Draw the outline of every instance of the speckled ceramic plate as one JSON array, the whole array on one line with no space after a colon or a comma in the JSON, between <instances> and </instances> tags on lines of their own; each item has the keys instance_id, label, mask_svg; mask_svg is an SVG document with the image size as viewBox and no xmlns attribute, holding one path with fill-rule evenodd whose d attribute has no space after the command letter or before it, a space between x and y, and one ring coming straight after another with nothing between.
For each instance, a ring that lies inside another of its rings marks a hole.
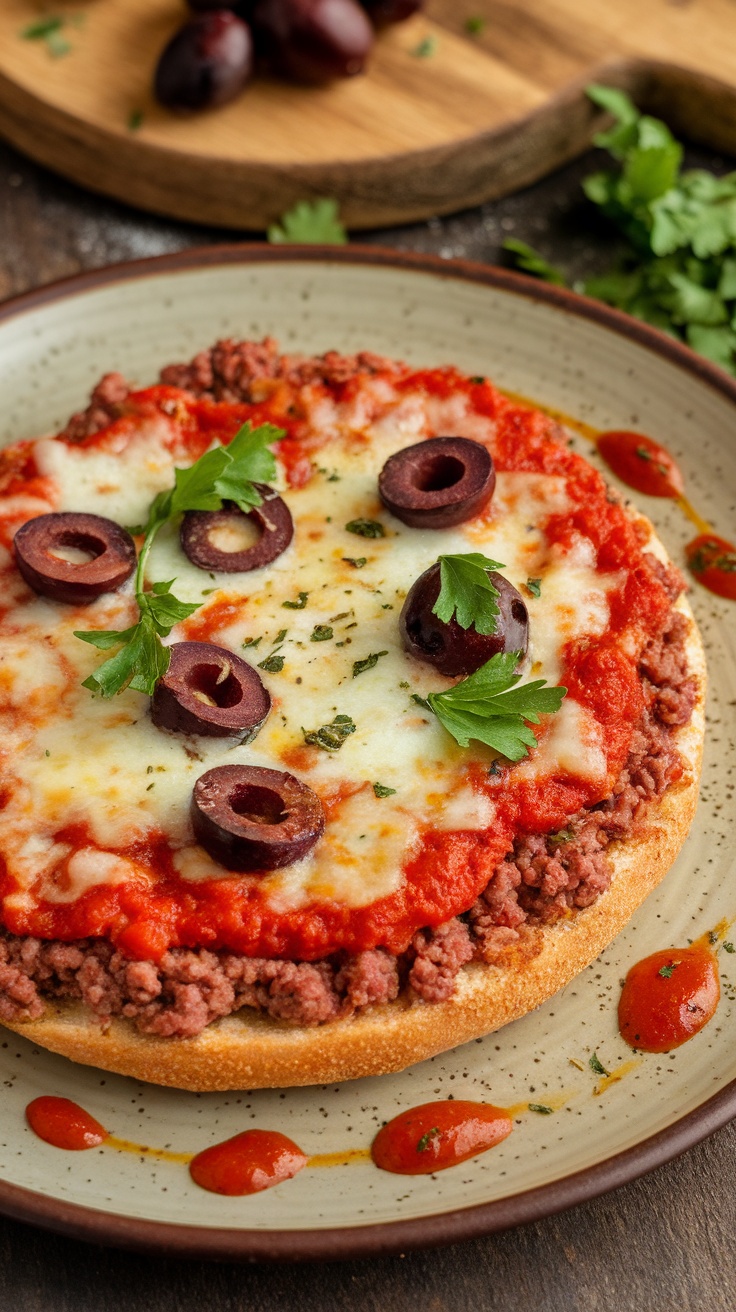
<instances>
[{"instance_id":1,"label":"speckled ceramic plate","mask_svg":"<svg viewBox=\"0 0 736 1312\"><path fill-rule=\"evenodd\" d=\"M702 803L693 830L672 871L603 956L542 1008L500 1032L393 1076L334 1086L270 1092L195 1095L159 1089L74 1065L7 1033L0 1046L0 1073L4 1083L0 1155L0 1210L74 1235L192 1255L281 1258L366 1254L464 1238L544 1215L616 1186L675 1155L736 1115L736 1040L729 969L736 956L720 955L725 996L711 1025L674 1054L633 1058L615 1027L619 981L633 961L658 948L681 944L736 914L733 708L736 692L732 605L695 588L693 602L710 655L711 687ZM4 442L50 430L78 408L101 373L114 368L146 384L166 361L185 358L220 335L275 335L289 351L366 348L421 364L454 363L598 428L639 428L665 443L682 464L691 500L722 536L732 530L736 484L736 385L669 339L600 306L504 272L365 250L236 247L193 252L89 274L0 307L1 438ZM492 1152L434 1177L399 1177L379 1172L363 1155L380 1123L406 1107L451 1095L509 1105L536 1103L555 1107L551 1114L520 1113L513 1134ZM226 1198L199 1191L177 1154L189 1154L251 1126L281 1130L314 1156L336 1154L339 1165L312 1165L289 1183L250 1198ZM76 1099L118 1137L169 1154L106 1147L75 1155L40 1143L25 1126L24 1106L42 1092ZM677 561L694 529L674 504L638 498ZM588 1064L592 1053L618 1078L604 1087Z\"/></svg>"}]
</instances>

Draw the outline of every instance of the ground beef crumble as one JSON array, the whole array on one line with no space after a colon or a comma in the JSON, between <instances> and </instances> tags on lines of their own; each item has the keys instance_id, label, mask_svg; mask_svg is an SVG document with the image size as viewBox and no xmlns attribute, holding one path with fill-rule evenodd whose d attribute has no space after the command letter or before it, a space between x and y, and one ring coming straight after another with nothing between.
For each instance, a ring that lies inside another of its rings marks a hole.
<instances>
[{"instance_id":1,"label":"ground beef crumble","mask_svg":"<svg viewBox=\"0 0 736 1312\"><path fill-rule=\"evenodd\" d=\"M380 948L312 963L244 957L225 951L173 948L158 962L128 960L104 939L68 943L15 936L0 929L0 1021L36 1020L44 1014L44 998L82 999L103 1026L117 1014L131 1019L142 1033L171 1037L193 1037L214 1020L248 1007L291 1026L313 1026L349 1016L369 1006L394 1001L401 991L407 999L436 1003L452 997L458 972L473 959L501 965L517 952L529 952L534 930L593 903L611 884L607 845L632 833L641 804L658 800L682 770L671 731L689 720L697 696L696 682L688 675L685 645L690 621L674 609L662 634L648 645L639 664L649 703L632 739L628 760L610 797L573 817L559 834L520 836L471 910L443 925L416 933L408 950L398 958Z\"/></svg>"}]
</instances>

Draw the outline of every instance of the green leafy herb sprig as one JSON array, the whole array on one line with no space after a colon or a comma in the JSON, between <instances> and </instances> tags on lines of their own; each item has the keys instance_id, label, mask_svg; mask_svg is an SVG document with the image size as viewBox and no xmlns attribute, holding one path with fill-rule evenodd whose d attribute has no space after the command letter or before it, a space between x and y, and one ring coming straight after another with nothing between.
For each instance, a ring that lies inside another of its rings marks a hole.
<instances>
[{"instance_id":1,"label":"green leafy herb sprig","mask_svg":"<svg viewBox=\"0 0 736 1312\"><path fill-rule=\"evenodd\" d=\"M683 148L663 122L640 112L627 95L615 88L594 85L587 88L590 99L613 116L614 125L594 138L595 144L608 150L620 167L591 174L582 182L586 196L619 228L630 248L619 267L575 286L582 291L668 332L731 373L736 375L736 171L719 177L703 169L682 170ZM565 283L565 276L524 243L512 238L504 244L520 267L551 282Z\"/></svg>"},{"instance_id":2,"label":"green leafy herb sprig","mask_svg":"<svg viewBox=\"0 0 736 1312\"><path fill-rule=\"evenodd\" d=\"M520 652L497 653L474 673L443 692L427 694L427 703L444 727L463 748L472 740L483 742L512 761L518 761L528 754L528 748L537 745L537 739L528 724L539 724L541 714L558 712L567 690L563 687L548 687L545 680L536 680L522 685L516 671L520 658Z\"/></svg>"},{"instance_id":3,"label":"green leafy herb sprig","mask_svg":"<svg viewBox=\"0 0 736 1312\"><path fill-rule=\"evenodd\" d=\"M273 244L345 244L348 240L348 235L340 219L337 202L333 199L324 198L311 201L300 201L277 222L268 228L268 241Z\"/></svg>"},{"instance_id":4,"label":"green leafy herb sprig","mask_svg":"<svg viewBox=\"0 0 736 1312\"><path fill-rule=\"evenodd\" d=\"M154 583L148 592L145 586L145 572L149 555L156 536L165 523L187 511L217 511L226 501L233 502L246 514L263 500L253 483L273 481L276 473L276 461L268 446L283 435L283 430L267 423L253 430L247 422L227 446L215 446L188 468L175 470L175 487L158 494L152 503L146 523L131 531L146 534L138 559L134 585L140 617L137 623L126 630L78 631L75 636L103 651L118 647L118 651L84 681L83 686L107 699L129 687L151 696L157 682L168 670L170 653L160 640L169 635L174 625L190 616L202 603L184 603L170 592L175 580Z\"/></svg>"},{"instance_id":5,"label":"green leafy herb sprig","mask_svg":"<svg viewBox=\"0 0 736 1312\"><path fill-rule=\"evenodd\" d=\"M441 621L448 623L454 616L461 627L467 629L473 626L479 634L488 635L496 632L496 620L499 614L498 591L488 576L488 571L496 571L505 567L501 563L492 560L479 553L468 553L439 556L441 590L432 611Z\"/></svg>"}]
</instances>

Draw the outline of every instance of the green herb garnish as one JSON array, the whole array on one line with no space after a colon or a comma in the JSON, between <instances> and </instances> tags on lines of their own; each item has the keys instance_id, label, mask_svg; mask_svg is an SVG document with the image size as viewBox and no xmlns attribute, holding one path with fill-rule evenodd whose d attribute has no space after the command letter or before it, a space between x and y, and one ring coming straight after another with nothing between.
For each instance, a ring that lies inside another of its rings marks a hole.
<instances>
[{"instance_id":1,"label":"green herb garnish","mask_svg":"<svg viewBox=\"0 0 736 1312\"><path fill-rule=\"evenodd\" d=\"M314 626L313 632L310 636L310 641L315 642L320 642L329 640L333 638L333 629L329 625L319 624Z\"/></svg>"},{"instance_id":2,"label":"green herb garnish","mask_svg":"<svg viewBox=\"0 0 736 1312\"><path fill-rule=\"evenodd\" d=\"M245 649L251 648L256 649L262 641L262 635L255 638L247 638L243 641L242 646Z\"/></svg>"},{"instance_id":3,"label":"green herb garnish","mask_svg":"<svg viewBox=\"0 0 736 1312\"><path fill-rule=\"evenodd\" d=\"M70 53L72 46L62 34L64 28L67 22L65 18L55 15L48 15L29 24L20 33L22 39L34 41L43 41L49 54L54 58L58 58Z\"/></svg>"},{"instance_id":4,"label":"green herb garnish","mask_svg":"<svg viewBox=\"0 0 736 1312\"><path fill-rule=\"evenodd\" d=\"M349 532L362 537L374 539L382 538L386 536L384 527L380 522L363 518L359 518L349 522L345 525L345 529Z\"/></svg>"},{"instance_id":5,"label":"green herb garnish","mask_svg":"<svg viewBox=\"0 0 736 1312\"><path fill-rule=\"evenodd\" d=\"M357 569L363 568L367 562L367 558L363 557L359 558L351 558L343 557L342 559L344 563L348 563L353 567Z\"/></svg>"},{"instance_id":6,"label":"green herb garnish","mask_svg":"<svg viewBox=\"0 0 736 1312\"><path fill-rule=\"evenodd\" d=\"M487 635L495 632L498 613L498 591L489 578L488 573L505 567L501 564L478 553L439 556L441 588L432 612L442 621L448 624L454 616L461 628L467 629L473 626L479 634Z\"/></svg>"},{"instance_id":7,"label":"green herb garnish","mask_svg":"<svg viewBox=\"0 0 736 1312\"><path fill-rule=\"evenodd\" d=\"M473 739L483 742L512 761L521 760L538 741L527 724L539 724L540 715L558 712L566 692L565 687L547 687L544 679L520 685L516 669L520 659L520 652L497 653L476 672L445 691L428 695L428 704L446 729L463 748Z\"/></svg>"},{"instance_id":8,"label":"green herb garnish","mask_svg":"<svg viewBox=\"0 0 736 1312\"><path fill-rule=\"evenodd\" d=\"M734 953L736 950L733 943L729 941L724 941L723 945L723 950L730 954Z\"/></svg>"},{"instance_id":9,"label":"green herb garnish","mask_svg":"<svg viewBox=\"0 0 736 1312\"><path fill-rule=\"evenodd\" d=\"M417 1152L426 1152L429 1147L431 1140L441 1135L441 1131L439 1127L433 1127L422 1135L417 1144Z\"/></svg>"},{"instance_id":10,"label":"green herb garnish","mask_svg":"<svg viewBox=\"0 0 736 1312\"><path fill-rule=\"evenodd\" d=\"M541 578L528 578L526 582L526 587L530 594L536 598L539 598L541 594L541 585L542 581Z\"/></svg>"},{"instance_id":11,"label":"green herb garnish","mask_svg":"<svg viewBox=\"0 0 736 1312\"><path fill-rule=\"evenodd\" d=\"M282 603L282 607L296 610L300 610L305 608L307 604L309 594L306 592L299 592L297 601L286 600Z\"/></svg>"},{"instance_id":12,"label":"green herb garnish","mask_svg":"<svg viewBox=\"0 0 736 1312\"><path fill-rule=\"evenodd\" d=\"M669 979L673 974L679 963L674 962L661 967L657 972L660 977Z\"/></svg>"},{"instance_id":13,"label":"green herb garnish","mask_svg":"<svg viewBox=\"0 0 736 1312\"><path fill-rule=\"evenodd\" d=\"M418 58L428 58L433 56L436 52L438 45L437 39L432 33L418 43L418 45L413 49L412 54Z\"/></svg>"},{"instance_id":14,"label":"green herb garnish","mask_svg":"<svg viewBox=\"0 0 736 1312\"><path fill-rule=\"evenodd\" d=\"M514 262L520 269L554 285L565 285L566 280L564 274L553 266L538 252L528 244L516 238L506 238L502 247L514 256Z\"/></svg>"},{"instance_id":15,"label":"green herb garnish","mask_svg":"<svg viewBox=\"0 0 736 1312\"><path fill-rule=\"evenodd\" d=\"M487 25L487 19L478 15L470 16L465 20L464 26L466 33L472 36L476 36L482 34Z\"/></svg>"},{"instance_id":16,"label":"green herb garnish","mask_svg":"<svg viewBox=\"0 0 736 1312\"><path fill-rule=\"evenodd\" d=\"M101 664L82 685L107 699L129 687L151 695L157 682L168 670L170 653L160 639L169 635L175 624L185 619L198 609L200 603L183 603L170 592L175 580L154 583L149 591L145 591L145 570L151 548L161 526L189 510L219 511L225 501L233 501L246 513L263 500L253 483L273 481L276 471L275 459L268 446L283 435L283 431L268 423L254 430L246 422L227 447L217 445L187 469L175 469L175 485L168 491L159 493L152 503L146 524L139 529L145 536L138 560L134 585L140 617L138 623L123 631L78 631L74 635L104 652L118 646L116 654Z\"/></svg>"},{"instance_id":17,"label":"green herb garnish","mask_svg":"<svg viewBox=\"0 0 736 1312\"><path fill-rule=\"evenodd\" d=\"M387 649L376 653L372 653L367 657L361 660L356 660L353 664L353 670L352 677L354 678L366 671L375 667L379 659L388 654Z\"/></svg>"},{"instance_id":18,"label":"green herb garnish","mask_svg":"<svg viewBox=\"0 0 736 1312\"><path fill-rule=\"evenodd\" d=\"M275 653L273 653L258 664L258 668L268 672L278 673L282 671L284 666L285 660L285 656Z\"/></svg>"},{"instance_id":19,"label":"green herb garnish","mask_svg":"<svg viewBox=\"0 0 736 1312\"><path fill-rule=\"evenodd\" d=\"M384 798L395 794L397 790L393 788L384 785L378 782L373 784L373 791L376 798Z\"/></svg>"},{"instance_id":20,"label":"green herb garnish","mask_svg":"<svg viewBox=\"0 0 736 1312\"><path fill-rule=\"evenodd\" d=\"M144 112L139 108L134 108L128 116L127 125L129 132L137 132L141 127L144 120Z\"/></svg>"},{"instance_id":21,"label":"green herb garnish","mask_svg":"<svg viewBox=\"0 0 736 1312\"><path fill-rule=\"evenodd\" d=\"M595 1051L589 1059L589 1066L592 1071L597 1074L604 1077L609 1076L610 1072L603 1066L598 1057Z\"/></svg>"},{"instance_id":22,"label":"green herb garnish","mask_svg":"<svg viewBox=\"0 0 736 1312\"><path fill-rule=\"evenodd\" d=\"M553 1108L546 1105L533 1103L528 1104L529 1111L544 1115L553 1114Z\"/></svg>"},{"instance_id":23,"label":"green herb garnish","mask_svg":"<svg viewBox=\"0 0 736 1312\"><path fill-rule=\"evenodd\" d=\"M683 148L663 122L640 112L626 94L618 89L593 84L587 89L590 100L613 116L613 125L595 137L595 144L609 151L619 167L589 175L582 184L586 195L618 229L629 245L621 266L584 282L578 289L668 332L728 371L736 375L736 171L719 177L702 169L682 170ZM557 283L565 279L532 249L512 238L504 243L522 269Z\"/></svg>"},{"instance_id":24,"label":"green herb garnish","mask_svg":"<svg viewBox=\"0 0 736 1312\"><path fill-rule=\"evenodd\" d=\"M412 693L411 696L411 700L424 709L428 711L432 709L428 700L416 693Z\"/></svg>"},{"instance_id":25,"label":"green herb garnish","mask_svg":"<svg viewBox=\"0 0 736 1312\"><path fill-rule=\"evenodd\" d=\"M350 716L342 714L337 714L330 724L322 726L317 730L307 731L301 728L305 743L333 752L339 750L347 738L356 731L356 725Z\"/></svg>"},{"instance_id":26,"label":"green herb garnish","mask_svg":"<svg viewBox=\"0 0 736 1312\"><path fill-rule=\"evenodd\" d=\"M345 244L348 240L348 235L340 219L337 201L333 199L322 198L312 201L300 201L277 222L268 228L268 241L273 244Z\"/></svg>"},{"instance_id":27,"label":"green herb garnish","mask_svg":"<svg viewBox=\"0 0 736 1312\"><path fill-rule=\"evenodd\" d=\"M549 834L547 838L548 843L553 845L558 845L566 843L570 841L574 838L574 834L572 830L568 828L559 830L555 833Z\"/></svg>"}]
</instances>

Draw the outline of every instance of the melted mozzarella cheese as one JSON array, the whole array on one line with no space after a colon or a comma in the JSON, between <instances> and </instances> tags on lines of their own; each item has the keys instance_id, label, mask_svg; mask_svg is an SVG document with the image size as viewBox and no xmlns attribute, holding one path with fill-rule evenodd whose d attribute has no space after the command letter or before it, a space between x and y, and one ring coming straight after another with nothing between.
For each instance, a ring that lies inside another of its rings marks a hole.
<instances>
[{"instance_id":1,"label":"melted mozzarella cheese","mask_svg":"<svg viewBox=\"0 0 736 1312\"><path fill-rule=\"evenodd\" d=\"M257 738L248 745L159 731L151 722L147 698L130 690L105 703L80 686L104 656L74 637L74 629L124 628L137 619L131 585L84 608L65 607L27 596L0 628L0 710L7 722L8 771L14 783L0 842L11 871L22 886L54 901L73 900L95 884L148 876L119 851L161 830L168 837L180 877L192 883L228 875L193 840L188 810L194 781L216 765L242 763L293 770L328 803L330 819L324 836L306 859L264 877L260 885L275 907L296 907L330 898L355 908L394 893L423 829L485 830L494 822L491 804L468 780L473 762L490 763L493 754L479 743L461 750L433 716L411 700L449 682L404 652L397 623L407 590L439 554L480 550L504 563L504 573L518 589L530 577L542 578L541 596L529 600L531 671L555 684L565 642L604 631L608 617L607 593L619 577L596 572L591 544L582 539L566 554L546 540L542 524L568 506L564 480L527 473L499 474L491 512L467 525L440 531L409 529L382 510L377 499L376 476L387 457L429 431L459 432L487 440L492 421L469 414L465 398L441 402L405 396L386 409L391 390L381 383L384 412L374 425L365 425L376 398L351 400L349 414L320 398L317 420L334 439L319 450L319 469L307 487L285 493L297 529L291 546L266 569L211 578L183 556L176 528L162 530L150 556L150 579L176 579L175 594L202 607L171 635L171 642L198 635L210 615L207 638L240 653L255 665L277 649L285 660L281 673L260 672L273 698L273 710ZM153 495L173 481L167 425L145 422L134 440L118 454L46 440L35 444L39 467L58 487L57 509L82 509L128 523L143 519ZM537 773L605 774L605 757L591 717L568 699L525 768ZM303 732L329 724L336 714L350 715L356 727L337 752L305 749ZM71 851L54 837L73 824L84 824L98 847ZM348 521L376 517L386 526L385 538L365 538L346 531ZM2 586L18 594L18 577L12 569L2 576ZM12 704L25 708L19 724L8 715ZM376 656L373 666L356 673L354 663ZM333 637L319 642L316 626L330 629ZM308 598L302 609L287 606L304 592ZM396 791L377 798L374 783ZM359 569L348 558L367 560Z\"/></svg>"}]
</instances>

